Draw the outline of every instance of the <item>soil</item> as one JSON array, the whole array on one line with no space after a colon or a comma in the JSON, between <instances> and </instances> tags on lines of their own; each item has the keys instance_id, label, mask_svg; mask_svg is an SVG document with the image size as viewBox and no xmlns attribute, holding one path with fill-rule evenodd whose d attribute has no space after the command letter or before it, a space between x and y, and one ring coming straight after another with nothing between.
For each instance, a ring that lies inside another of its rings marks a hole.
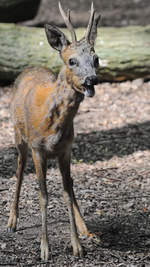
<instances>
[{"instance_id":1,"label":"soil","mask_svg":"<svg viewBox=\"0 0 150 267\"><path fill-rule=\"evenodd\" d=\"M50 257L47 263L40 261L40 247L41 219L39 203L39 189L31 156L29 155L28 163L25 173L20 202L20 209L18 227L16 233L7 233L6 228L10 206L15 188L16 179L15 174L17 154L14 144L12 123L10 118L9 107L11 100L12 87L0 87L0 186L0 266L55 266L92 267L96 266L109 267L139 267L150 266L150 118L150 101L149 96L150 82L145 83L140 79L116 84L103 83L97 86L95 97L84 100L75 119L75 140L72 155L72 173L75 191L83 215L90 231L96 233L95 237L80 238L86 254L81 259L73 256L70 242L68 214L63 199L63 193L60 174L55 161L50 161L47 180L49 200L48 211L48 231L50 251Z\"/></svg>"}]
</instances>

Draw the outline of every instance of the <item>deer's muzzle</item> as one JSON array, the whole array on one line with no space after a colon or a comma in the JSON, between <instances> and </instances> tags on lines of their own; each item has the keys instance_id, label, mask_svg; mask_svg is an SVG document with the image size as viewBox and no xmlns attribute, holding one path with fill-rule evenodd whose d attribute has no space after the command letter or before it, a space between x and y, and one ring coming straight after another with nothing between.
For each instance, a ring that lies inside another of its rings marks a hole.
<instances>
[{"instance_id":1,"label":"deer's muzzle","mask_svg":"<svg viewBox=\"0 0 150 267\"><path fill-rule=\"evenodd\" d=\"M94 75L86 77L85 81L83 85L84 91L84 95L88 97L93 97L95 93L94 85L98 84L98 79L96 75Z\"/></svg>"}]
</instances>

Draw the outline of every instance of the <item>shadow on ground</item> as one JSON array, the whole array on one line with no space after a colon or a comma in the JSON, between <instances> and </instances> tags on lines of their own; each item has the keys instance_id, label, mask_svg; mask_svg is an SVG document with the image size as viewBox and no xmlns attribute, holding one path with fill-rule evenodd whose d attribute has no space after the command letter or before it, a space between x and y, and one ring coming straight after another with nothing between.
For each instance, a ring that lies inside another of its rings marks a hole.
<instances>
[{"instance_id":1,"label":"shadow on ground","mask_svg":"<svg viewBox=\"0 0 150 267\"><path fill-rule=\"evenodd\" d=\"M73 155L75 159L81 159L85 162L90 162L90 161L94 162L98 160L108 160L115 156L121 157L132 154L137 151L142 151L150 149L150 121L147 121L143 123L130 124L125 126L121 128L116 128L106 131L92 132L88 134L83 133L78 135L75 140L75 144L73 150ZM92 159L91 157L92 154Z\"/></svg>"},{"instance_id":2,"label":"shadow on ground","mask_svg":"<svg viewBox=\"0 0 150 267\"><path fill-rule=\"evenodd\" d=\"M73 162L77 162L81 160L84 162L89 163L95 162L99 160L103 161L104 160L108 160L115 156L122 157L126 155L129 155L137 151L142 151L150 149L150 121L147 121L143 123L130 124L125 126L121 128L115 128L110 130L104 131L99 131L91 132L88 134L81 133L76 136L72 151L72 156ZM17 152L14 146L10 146L12 147L7 147L0 151L0 176L8 178L15 174L17 158ZM25 172L26 174L34 172L34 167L32 159L30 152L27 166ZM50 161L48 167L55 167L56 165L55 161Z\"/></svg>"},{"instance_id":3,"label":"shadow on ground","mask_svg":"<svg viewBox=\"0 0 150 267\"><path fill-rule=\"evenodd\" d=\"M119 214L114 217L111 216L107 217L106 216L102 219L100 219L96 218L96 219L88 223L89 229L93 232L98 233L98 237L100 237L101 241L100 246L104 248L108 248L112 250L120 251L125 252L129 251L133 251L137 253L141 252L145 252L150 250L150 213L148 212L139 212L139 211L133 213L129 215L129 213L126 215Z\"/></svg>"}]
</instances>

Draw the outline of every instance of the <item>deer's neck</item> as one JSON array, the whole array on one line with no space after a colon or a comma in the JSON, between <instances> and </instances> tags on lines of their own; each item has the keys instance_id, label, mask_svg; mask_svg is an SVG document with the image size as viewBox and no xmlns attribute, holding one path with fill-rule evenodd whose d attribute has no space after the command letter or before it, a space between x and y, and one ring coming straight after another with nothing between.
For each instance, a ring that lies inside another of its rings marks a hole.
<instances>
[{"instance_id":1,"label":"deer's neck","mask_svg":"<svg viewBox=\"0 0 150 267\"><path fill-rule=\"evenodd\" d=\"M72 88L71 84L68 83L66 78L65 69L63 68L61 72L60 72L57 80L55 84L55 89L52 95L52 104L50 107L49 112L49 116L50 118L54 118L53 121L55 121L55 128L58 128L70 123L72 124L72 121L78 110L80 102L83 100L84 96L80 93L76 91Z\"/></svg>"}]
</instances>

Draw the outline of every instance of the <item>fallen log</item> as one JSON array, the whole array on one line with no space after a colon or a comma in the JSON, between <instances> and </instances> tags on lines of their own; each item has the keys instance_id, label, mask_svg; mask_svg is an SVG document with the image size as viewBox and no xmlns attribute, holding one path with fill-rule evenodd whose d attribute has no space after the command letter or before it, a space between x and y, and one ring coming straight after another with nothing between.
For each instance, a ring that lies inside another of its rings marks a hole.
<instances>
[{"instance_id":1,"label":"fallen log","mask_svg":"<svg viewBox=\"0 0 150 267\"><path fill-rule=\"evenodd\" d=\"M96 52L100 58L99 81L121 81L129 79L141 78L148 79L150 78L150 25L143 27L139 26L119 28L99 28L96 46ZM37 65L49 67L56 73L61 69L62 63L57 52L52 49L47 42L45 33L43 28L34 28L24 27L13 24L0 23L0 81L13 81L15 77L27 67ZM76 30L78 39L83 35L84 29L80 28Z\"/></svg>"}]
</instances>

